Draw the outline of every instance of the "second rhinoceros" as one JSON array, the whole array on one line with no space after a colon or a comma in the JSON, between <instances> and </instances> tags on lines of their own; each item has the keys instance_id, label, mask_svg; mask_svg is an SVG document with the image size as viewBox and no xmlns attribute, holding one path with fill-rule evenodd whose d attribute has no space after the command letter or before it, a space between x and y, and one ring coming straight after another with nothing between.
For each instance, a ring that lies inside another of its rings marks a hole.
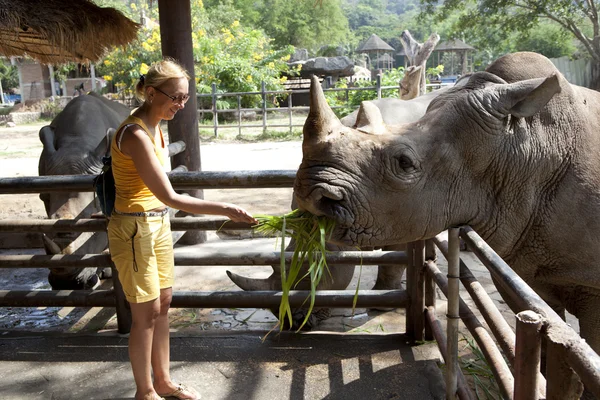
<instances>
[{"instance_id":1,"label":"second rhinoceros","mask_svg":"<svg viewBox=\"0 0 600 400\"><path fill-rule=\"evenodd\" d=\"M328 105L317 81L312 80L310 113L304 126L303 158L294 187L299 206L317 215L326 215L338 222L332 239L342 244L356 246L379 246L430 238L449 227L464 224L472 226L511 266L537 292L561 315L567 310L579 318L581 334L598 353L600 349L600 272L597 261L600 241L600 93L570 84L546 57L533 53L514 53L498 59L486 71L473 74L464 86L451 89L434 99L423 117L412 124L374 127L369 134L342 125ZM381 117L371 115L366 119L381 124ZM377 107L362 112L377 113Z\"/></svg>"},{"instance_id":2,"label":"second rhinoceros","mask_svg":"<svg viewBox=\"0 0 600 400\"><path fill-rule=\"evenodd\" d=\"M68 103L64 110L57 115L50 125L42 127L39 134L43 149L39 162L39 175L63 175L98 174L102 167L102 157L105 155L109 139L107 132L116 129L119 125L130 113L130 108L108 99L93 93L76 97ZM52 192L39 195L44 203L48 217L52 219L78 219L87 218L99 211L92 192ZM102 252L107 246L108 240L105 232L93 233L59 233L51 237L43 236L47 254L89 254ZM68 269L56 268L51 270L48 279L53 289L84 289L94 287L98 281L97 268Z\"/></svg>"}]
</instances>

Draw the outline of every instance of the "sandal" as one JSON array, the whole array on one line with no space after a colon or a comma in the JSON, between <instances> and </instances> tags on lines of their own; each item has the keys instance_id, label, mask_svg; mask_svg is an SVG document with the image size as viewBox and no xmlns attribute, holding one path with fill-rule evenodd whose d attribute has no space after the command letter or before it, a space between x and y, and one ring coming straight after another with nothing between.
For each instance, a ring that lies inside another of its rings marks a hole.
<instances>
[{"instance_id":1,"label":"sandal","mask_svg":"<svg viewBox=\"0 0 600 400\"><path fill-rule=\"evenodd\" d=\"M186 386L182 384L177 384L177 389L170 393L166 394L159 394L166 398L175 398L181 400L199 400L201 397L195 390Z\"/></svg>"},{"instance_id":2,"label":"sandal","mask_svg":"<svg viewBox=\"0 0 600 400\"><path fill-rule=\"evenodd\" d=\"M144 397L144 400L165 400L164 398L155 393L151 393L153 394L149 394Z\"/></svg>"}]
</instances>

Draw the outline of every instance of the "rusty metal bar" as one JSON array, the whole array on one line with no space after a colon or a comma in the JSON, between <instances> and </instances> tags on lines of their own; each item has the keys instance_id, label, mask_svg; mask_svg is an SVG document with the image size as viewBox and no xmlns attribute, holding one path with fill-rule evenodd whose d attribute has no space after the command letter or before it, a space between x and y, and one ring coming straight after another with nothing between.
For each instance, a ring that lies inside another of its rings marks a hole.
<instances>
[{"instance_id":1,"label":"rusty metal bar","mask_svg":"<svg viewBox=\"0 0 600 400\"><path fill-rule=\"evenodd\" d=\"M433 338L438 345L438 348L445 362L447 359L447 339L439 320L437 319L435 309L436 308L430 306L425 309L426 324L432 332ZM470 400L473 398L472 393L469 388L464 375L460 368L458 372L457 394L460 400Z\"/></svg>"},{"instance_id":2,"label":"rusty metal bar","mask_svg":"<svg viewBox=\"0 0 600 400\"><path fill-rule=\"evenodd\" d=\"M464 301L460 299L459 311L460 317L480 348L490 365L503 396L508 399L512 399L514 384L514 380L510 370L495 343L493 339ZM447 297L448 287L447 279L434 262L428 260L426 263L428 271L433 277L438 286Z\"/></svg>"},{"instance_id":3,"label":"rusty metal bar","mask_svg":"<svg viewBox=\"0 0 600 400\"><path fill-rule=\"evenodd\" d=\"M465 263L461 259L460 264L460 280L473 300L481 314L490 328L496 340L510 364L514 367L515 359L515 334L510 326L498 309L485 289L475 277ZM433 240L444 256L448 258L448 244L442 235L437 235ZM538 375L538 383L539 393L542 398L545 397L546 389L546 380L540 371Z\"/></svg>"},{"instance_id":4,"label":"rusty metal bar","mask_svg":"<svg viewBox=\"0 0 600 400\"><path fill-rule=\"evenodd\" d=\"M514 400L536 400L539 398L538 393L538 376L540 372L541 354L541 330L543 326L543 317L533 311L525 310L516 315L516 356L514 368L515 372Z\"/></svg>"},{"instance_id":5,"label":"rusty metal bar","mask_svg":"<svg viewBox=\"0 0 600 400\"><path fill-rule=\"evenodd\" d=\"M446 399L454 399L456 395L458 380L458 371L460 368L458 362L458 340L460 292L459 291L460 266L459 261L460 244L459 239L459 228L450 228L448 231L448 253L447 298L448 302L447 309L447 340L446 387Z\"/></svg>"},{"instance_id":6,"label":"rusty metal bar","mask_svg":"<svg viewBox=\"0 0 600 400\"><path fill-rule=\"evenodd\" d=\"M110 256L106 254L89 254L87 255L8 255L0 256L0 268L51 268L98 267L110 265ZM198 266L263 265L280 264L280 252L237 252L227 254L217 253L191 254L175 254L175 265ZM333 252L327 255L327 262L331 264L338 264L352 266L359 265L402 264L406 262L406 252L398 251L365 252L355 251L350 252ZM294 252L285 252L286 263L290 263Z\"/></svg>"},{"instance_id":7,"label":"rusty metal bar","mask_svg":"<svg viewBox=\"0 0 600 400\"><path fill-rule=\"evenodd\" d=\"M412 307L414 328L414 340L421 341L425 339L424 333L425 325L424 315L425 303L425 271L424 267L425 253L425 244L423 240L415 242L414 247L414 261L415 265L413 278L415 283L413 287L414 292L411 295L411 300L415 299Z\"/></svg>"},{"instance_id":8,"label":"rusty metal bar","mask_svg":"<svg viewBox=\"0 0 600 400\"><path fill-rule=\"evenodd\" d=\"M415 337L412 308L413 310L415 280L414 279L415 262L414 257L414 241L406 244L406 253L407 257L406 268L406 289L409 294L409 305L406 311L405 316L405 327L406 335L412 338Z\"/></svg>"},{"instance_id":9,"label":"rusty metal bar","mask_svg":"<svg viewBox=\"0 0 600 400\"><path fill-rule=\"evenodd\" d=\"M557 332L555 342L567 349L566 358L573 369L579 376L588 390L592 392L596 397L600 398L600 356L565 323L558 314L531 289L508 265L501 257L497 255L489 245L470 227L463 227L460 232L463 239L496 279L497 285L501 286L503 290L521 310L530 309L542 315L546 320L548 326L546 336L552 331Z\"/></svg>"},{"instance_id":10,"label":"rusty metal bar","mask_svg":"<svg viewBox=\"0 0 600 400\"><path fill-rule=\"evenodd\" d=\"M74 290L52 291L46 290L26 291L0 290L0 307L66 306L77 307L116 307L116 302L113 290ZM282 292L272 291L234 291L212 292L196 292L178 291L173 293L172 308L277 308L281 300ZM408 295L405 290L359 290L356 307L384 307L405 308L408 303ZM315 307L346 308L351 308L354 300L355 290L325 290L316 292ZM306 300L310 295L310 291L290 291L289 301L292 307L300 307L306 304Z\"/></svg>"},{"instance_id":11,"label":"rusty metal bar","mask_svg":"<svg viewBox=\"0 0 600 400\"><path fill-rule=\"evenodd\" d=\"M244 170L240 171L196 171L181 173L168 173L169 179L175 189L257 188L269 188L292 187L295 179L296 171L292 170L274 170L252 171ZM57 175L55 176L0 178L0 194L11 194L57 192L90 192L95 191L93 181L96 175Z\"/></svg>"},{"instance_id":12,"label":"rusty metal bar","mask_svg":"<svg viewBox=\"0 0 600 400\"><path fill-rule=\"evenodd\" d=\"M426 308L431 307L435 310L436 302L436 298L435 283L432 277L429 273L424 273L425 306ZM432 240L427 240L426 242L425 259L435 261L436 255L434 244ZM433 340L434 338L431 325L426 323L425 326L425 340Z\"/></svg>"},{"instance_id":13,"label":"rusty metal bar","mask_svg":"<svg viewBox=\"0 0 600 400\"><path fill-rule=\"evenodd\" d=\"M22 220L12 219L0 220L0 232L14 233L19 232L51 233L56 232L91 232L106 231L108 220L104 218L94 218L92 219L83 219L75 220L71 219L61 220L46 219L42 220ZM205 217L190 217L182 218L176 217L170 219L172 231L203 230L219 230L223 229L232 230L251 230L253 225L245 223L235 222L225 218Z\"/></svg>"},{"instance_id":14,"label":"rusty metal bar","mask_svg":"<svg viewBox=\"0 0 600 400\"><path fill-rule=\"evenodd\" d=\"M514 365L515 353L515 334L483 287L471 272L464 262L460 261L460 277L461 281L480 311L509 361L511 365ZM448 257L448 244L441 234L434 238L435 243L445 257Z\"/></svg>"}]
</instances>

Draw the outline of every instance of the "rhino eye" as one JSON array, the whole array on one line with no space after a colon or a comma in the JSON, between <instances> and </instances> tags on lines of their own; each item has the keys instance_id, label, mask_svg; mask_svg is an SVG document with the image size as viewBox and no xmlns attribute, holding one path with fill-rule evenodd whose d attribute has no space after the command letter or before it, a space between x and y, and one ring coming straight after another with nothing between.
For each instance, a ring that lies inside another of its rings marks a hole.
<instances>
[{"instance_id":1,"label":"rhino eye","mask_svg":"<svg viewBox=\"0 0 600 400\"><path fill-rule=\"evenodd\" d=\"M414 171L415 167L411 158L405 155L404 155L397 157L399 167L403 169L406 172L410 172Z\"/></svg>"}]
</instances>

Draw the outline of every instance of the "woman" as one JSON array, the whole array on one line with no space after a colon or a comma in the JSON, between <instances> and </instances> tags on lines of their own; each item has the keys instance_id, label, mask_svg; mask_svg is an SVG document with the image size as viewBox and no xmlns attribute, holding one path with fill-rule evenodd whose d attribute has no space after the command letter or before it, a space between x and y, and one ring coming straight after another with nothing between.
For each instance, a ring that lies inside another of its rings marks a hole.
<instances>
[{"instance_id":1,"label":"woman","mask_svg":"<svg viewBox=\"0 0 600 400\"><path fill-rule=\"evenodd\" d=\"M197 214L223 215L237 222L257 223L255 219L241 208L231 204L207 201L177 194L173 189L163 169L166 157L164 138L159 125L162 120L171 120L179 110L183 109L188 99L189 76L185 70L172 60L164 60L153 65L145 76L141 77L136 89L136 95L145 102L123 122L111 144L112 168L116 185L115 207L108 226L109 248L127 299L131 306L132 322L129 344L129 355L136 386L135 400L155 400L164 396L182 399L196 399L201 398L194 390L172 382L169 373L169 334L168 311L172 297L174 270L173 248L167 206Z\"/></svg>"}]
</instances>

